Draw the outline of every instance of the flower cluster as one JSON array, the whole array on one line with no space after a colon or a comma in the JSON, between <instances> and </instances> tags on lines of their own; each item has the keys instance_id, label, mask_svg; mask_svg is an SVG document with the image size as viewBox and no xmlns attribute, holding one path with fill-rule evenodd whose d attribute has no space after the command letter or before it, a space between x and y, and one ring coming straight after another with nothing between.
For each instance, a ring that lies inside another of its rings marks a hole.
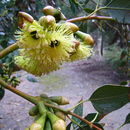
<instances>
[{"instance_id":1,"label":"flower cluster","mask_svg":"<svg viewBox=\"0 0 130 130\"><path fill-rule=\"evenodd\" d=\"M87 45L85 39L79 35L80 31L78 31L78 27L74 24L67 22L60 22L56 23L56 21L54 17L50 15L44 16L43 16L38 20L40 21L33 20L33 18L29 15L23 12L21 12L22 15L24 20L23 21L21 31L18 32L19 35L17 39L19 41L18 43L20 50L19 49L20 55L20 56L15 57L15 63L21 68L32 74L40 76L40 75L49 73L51 71L59 69L61 64L65 62L77 60L85 58L90 56L91 55L92 47L89 45ZM30 23L30 19L32 20Z\"/></svg>"}]
</instances>

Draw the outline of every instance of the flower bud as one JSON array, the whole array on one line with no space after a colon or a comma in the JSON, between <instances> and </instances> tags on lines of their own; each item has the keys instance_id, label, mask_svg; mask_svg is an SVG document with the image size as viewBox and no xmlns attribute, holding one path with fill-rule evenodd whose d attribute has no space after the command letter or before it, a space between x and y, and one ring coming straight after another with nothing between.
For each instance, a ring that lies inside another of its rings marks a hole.
<instances>
[{"instance_id":1,"label":"flower bud","mask_svg":"<svg viewBox=\"0 0 130 130\"><path fill-rule=\"evenodd\" d=\"M77 31L75 34L76 36L82 40L85 44L93 46L94 45L94 41L92 37L88 34L84 33L80 31Z\"/></svg>"},{"instance_id":2,"label":"flower bud","mask_svg":"<svg viewBox=\"0 0 130 130\"><path fill-rule=\"evenodd\" d=\"M32 116L36 116L39 112L38 108L39 107L36 106L32 107L29 111L29 115Z\"/></svg>"},{"instance_id":3,"label":"flower bud","mask_svg":"<svg viewBox=\"0 0 130 130\"><path fill-rule=\"evenodd\" d=\"M47 7L43 8L43 13L46 15L51 15L55 17L57 21L62 20L66 20L66 17L62 14L60 10L53 8L55 7L49 6L45 6Z\"/></svg>"},{"instance_id":4,"label":"flower bud","mask_svg":"<svg viewBox=\"0 0 130 130\"><path fill-rule=\"evenodd\" d=\"M64 113L60 111L56 111L55 114L56 116L63 120L66 120L66 117Z\"/></svg>"},{"instance_id":5,"label":"flower bud","mask_svg":"<svg viewBox=\"0 0 130 130\"><path fill-rule=\"evenodd\" d=\"M49 119L46 120L48 121L46 121L44 130L52 130L52 128L51 123Z\"/></svg>"},{"instance_id":6,"label":"flower bud","mask_svg":"<svg viewBox=\"0 0 130 130\"><path fill-rule=\"evenodd\" d=\"M44 127L46 119L46 113L45 113L37 119L30 127L30 130L42 130Z\"/></svg>"},{"instance_id":7,"label":"flower bud","mask_svg":"<svg viewBox=\"0 0 130 130\"><path fill-rule=\"evenodd\" d=\"M45 16L42 16L39 20L40 25L45 26L43 27L54 26L56 23L55 18L53 16L49 15Z\"/></svg>"},{"instance_id":8,"label":"flower bud","mask_svg":"<svg viewBox=\"0 0 130 130\"><path fill-rule=\"evenodd\" d=\"M56 9L54 7L50 6L45 6L47 7L43 8L43 13L46 15L54 15L56 13Z\"/></svg>"},{"instance_id":9,"label":"flower bud","mask_svg":"<svg viewBox=\"0 0 130 130\"><path fill-rule=\"evenodd\" d=\"M42 130L43 129L42 125L37 123L33 123L30 127L29 130Z\"/></svg>"},{"instance_id":10,"label":"flower bud","mask_svg":"<svg viewBox=\"0 0 130 130\"><path fill-rule=\"evenodd\" d=\"M23 12L19 12L18 15L18 25L21 29L23 27L24 21L25 20L31 23L33 23L34 19L33 18L30 14Z\"/></svg>"},{"instance_id":11,"label":"flower bud","mask_svg":"<svg viewBox=\"0 0 130 130\"><path fill-rule=\"evenodd\" d=\"M51 122L53 130L66 130L66 125L64 121L56 116L56 115L50 112L48 112L47 115Z\"/></svg>"},{"instance_id":12,"label":"flower bud","mask_svg":"<svg viewBox=\"0 0 130 130\"><path fill-rule=\"evenodd\" d=\"M58 120L54 123L52 127L53 127L53 130L66 130L66 125L64 121L60 119L61 120Z\"/></svg>"},{"instance_id":13,"label":"flower bud","mask_svg":"<svg viewBox=\"0 0 130 130\"><path fill-rule=\"evenodd\" d=\"M41 96L39 97L43 98L47 98L49 96L47 94L43 93L39 95Z\"/></svg>"},{"instance_id":14,"label":"flower bud","mask_svg":"<svg viewBox=\"0 0 130 130\"><path fill-rule=\"evenodd\" d=\"M76 32L80 29L79 28L76 24L69 22L65 22L65 25L70 28L70 29L72 32Z\"/></svg>"},{"instance_id":15,"label":"flower bud","mask_svg":"<svg viewBox=\"0 0 130 130\"><path fill-rule=\"evenodd\" d=\"M62 96L51 96L53 97L49 97L49 99L55 102L60 105L64 105L69 104L69 100L66 98Z\"/></svg>"}]
</instances>

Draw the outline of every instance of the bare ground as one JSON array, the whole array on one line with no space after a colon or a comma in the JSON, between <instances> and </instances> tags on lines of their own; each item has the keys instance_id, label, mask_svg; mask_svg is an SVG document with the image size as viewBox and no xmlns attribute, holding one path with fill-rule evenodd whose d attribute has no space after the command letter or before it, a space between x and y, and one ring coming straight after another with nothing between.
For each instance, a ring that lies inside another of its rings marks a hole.
<instances>
[{"instance_id":1,"label":"bare ground","mask_svg":"<svg viewBox=\"0 0 130 130\"><path fill-rule=\"evenodd\" d=\"M22 71L17 74L22 76L21 77L21 83L17 88L22 91L32 95L36 96L42 93L46 93L49 95L62 95L67 97L70 99L70 103L71 104L66 107L70 107L78 102L81 98L86 99L88 99L94 90L95 90L99 87L105 84L119 83L124 80L122 76L121 78L108 64L103 61L105 60L98 56L95 56L88 60L84 60L72 63L66 64L59 70L51 73L48 75L38 78L40 82L34 83L30 82L25 78L29 75L28 74ZM28 114L29 109L32 107L32 104L18 96L12 93L13 92L6 91L5 97L3 99L0 103L0 130L22 130L31 124L32 120L32 119ZM105 122L106 123L105 130L116 130L116 128L120 126L124 121L126 116L130 111L130 104L128 104L124 106L124 107L117 111L115 111L110 114L104 118L101 122ZM91 103L85 103L84 106L84 115L88 113L95 112L95 111ZM121 129L123 130L130 130L130 125L126 125L126 126Z\"/></svg>"}]
</instances>

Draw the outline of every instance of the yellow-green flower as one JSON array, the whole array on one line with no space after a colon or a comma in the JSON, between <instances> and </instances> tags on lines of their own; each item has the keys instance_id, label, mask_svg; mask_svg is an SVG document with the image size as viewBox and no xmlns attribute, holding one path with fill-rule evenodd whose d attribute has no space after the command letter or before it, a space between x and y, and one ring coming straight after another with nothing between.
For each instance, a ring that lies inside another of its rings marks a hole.
<instances>
[{"instance_id":1,"label":"yellow-green flower","mask_svg":"<svg viewBox=\"0 0 130 130\"><path fill-rule=\"evenodd\" d=\"M15 59L16 64L21 68L32 74L40 76L40 75L49 73L51 71L59 69L60 65L64 62L67 61L71 61L78 60L84 58L85 58L91 55L91 48L87 47L87 45L80 45L76 48L74 48L74 44L75 43L71 42L76 40L72 32L69 27L64 24L59 25L55 24L54 25L56 26L50 26L44 27L44 24L41 24L35 20L31 23L27 21L24 21L23 27L19 33L20 34L18 38L17 39L19 44L18 44L21 49L20 52L20 56L17 56Z\"/></svg>"}]
</instances>

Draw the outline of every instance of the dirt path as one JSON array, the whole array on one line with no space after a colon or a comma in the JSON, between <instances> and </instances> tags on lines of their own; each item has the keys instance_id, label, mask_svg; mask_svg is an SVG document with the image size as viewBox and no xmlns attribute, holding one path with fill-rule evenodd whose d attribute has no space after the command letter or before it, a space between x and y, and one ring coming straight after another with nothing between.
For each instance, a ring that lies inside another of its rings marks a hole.
<instances>
[{"instance_id":1,"label":"dirt path","mask_svg":"<svg viewBox=\"0 0 130 130\"><path fill-rule=\"evenodd\" d=\"M17 88L23 91L32 95L38 95L42 93L46 93L50 95L62 95L68 97L70 100L70 104L72 104L66 107L69 107L73 105L83 97L84 99L88 99L92 92L100 86L105 84L112 83L118 83L122 80L123 80L113 69L104 62L104 60L98 57L95 57L88 60L84 60L73 63L66 64L59 70L51 73L39 79L39 82L35 83L30 82L25 78L29 75L20 71L19 75L22 75L22 79L21 77L22 82L21 83ZM28 110L33 105L20 97L6 90L6 94L4 98L0 103L0 130L22 130L26 127L32 122L32 118L28 116ZM105 130L115 130L119 125L123 123L127 114L128 114L130 110L130 106L128 103L126 106L122 108L118 111L116 111L108 115L102 122L106 122L107 124L106 125ZM85 110L84 114L92 112L96 112L90 103L85 103L84 106L84 110ZM123 127L122 130L130 130L130 125L126 125L128 126Z\"/></svg>"}]
</instances>

